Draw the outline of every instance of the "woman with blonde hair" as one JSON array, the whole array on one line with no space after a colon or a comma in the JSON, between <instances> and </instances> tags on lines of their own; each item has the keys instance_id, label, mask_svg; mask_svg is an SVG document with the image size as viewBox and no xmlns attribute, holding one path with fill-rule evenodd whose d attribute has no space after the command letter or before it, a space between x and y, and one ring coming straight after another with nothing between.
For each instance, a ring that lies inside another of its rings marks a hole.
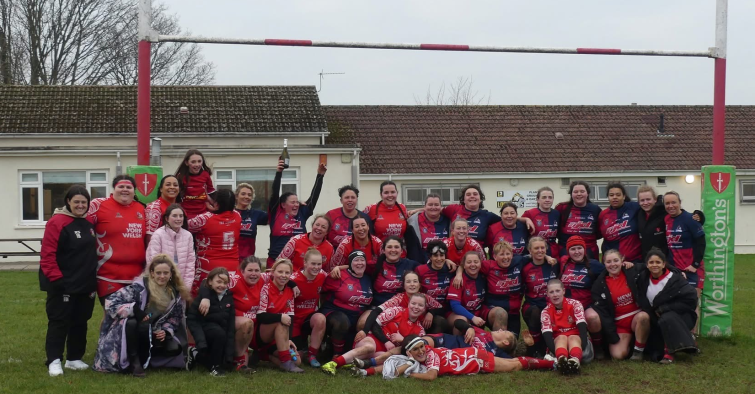
<instances>
[{"instance_id":1,"label":"woman with blonde hair","mask_svg":"<svg viewBox=\"0 0 755 394\"><path fill-rule=\"evenodd\" d=\"M174 263L168 255L158 254L150 262L148 271L144 276L135 278L132 284L108 296L105 300L105 317L100 329L100 334L93 369L103 372L121 372L130 369L134 377L145 377L145 367L162 367L185 368L184 356L187 346L186 328L184 322L184 302L191 300L189 293Z\"/></svg>"}]
</instances>

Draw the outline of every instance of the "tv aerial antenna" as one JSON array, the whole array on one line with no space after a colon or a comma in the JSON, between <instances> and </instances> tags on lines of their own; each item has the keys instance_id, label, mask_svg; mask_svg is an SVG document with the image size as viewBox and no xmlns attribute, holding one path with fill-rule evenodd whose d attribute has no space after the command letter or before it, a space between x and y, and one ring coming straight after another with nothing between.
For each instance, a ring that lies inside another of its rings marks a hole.
<instances>
[{"instance_id":1,"label":"tv aerial antenna","mask_svg":"<svg viewBox=\"0 0 755 394\"><path fill-rule=\"evenodd\" d=\"M319 80L319 87L316 92L320 92L322 89L322 82L325 75L343 75L347 74L344 72L328 73L324 72L324 70L320 70L322 71L319 73L320 82Z\"/></svg>"}]
</instances>

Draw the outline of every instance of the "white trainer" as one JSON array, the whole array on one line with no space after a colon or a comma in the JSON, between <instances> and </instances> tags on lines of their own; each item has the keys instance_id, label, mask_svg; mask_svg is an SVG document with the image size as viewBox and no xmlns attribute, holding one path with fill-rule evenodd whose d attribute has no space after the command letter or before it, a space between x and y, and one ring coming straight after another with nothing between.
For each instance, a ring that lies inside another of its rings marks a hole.
<instances>
[{"instance_id":1,"label":"white trainer","mask_svg":"<svg viewBox=\"0 0 755 394\"><path fill-rule=\"evenodd\" d=\"M64 368L74 370L87 370L90 366L80 360L67 360L65 364Z\"/></svg>"},{"instance_id":2,"label":"white trainer","mask_svg":"<svg viewBox=\"0 0 755 394\"><path fill-rule=\"evenodd\" d=\"M63 375L64 372L61 363L60 359L57 359L53 361L53 362L49 364L48 369L49 375L52 377Z\"/></svg>"}]
</instances>

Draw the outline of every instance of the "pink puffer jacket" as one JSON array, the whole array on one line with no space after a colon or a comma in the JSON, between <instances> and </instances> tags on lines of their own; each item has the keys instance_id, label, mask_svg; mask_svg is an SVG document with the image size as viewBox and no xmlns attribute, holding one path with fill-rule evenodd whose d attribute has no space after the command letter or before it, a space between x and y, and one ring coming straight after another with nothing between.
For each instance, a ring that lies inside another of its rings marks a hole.
<instances>
[{"instance_id":1,"label":"pink puffer jacket","mask_svg":"<svg viewBox=\"0 0 755 394\"><path fill-rule=\"evenodd\" d=\"M147 268L153 257L159 254L166 254L173 259L177 256L176 264L185 286L191 287L194 280L196 264L196 258L194 249L193 238L190 232L182 228L179 232L176 232L166 225L160 227L153 233L149 244L146 251Z\"/></svg>"}]
</instances>

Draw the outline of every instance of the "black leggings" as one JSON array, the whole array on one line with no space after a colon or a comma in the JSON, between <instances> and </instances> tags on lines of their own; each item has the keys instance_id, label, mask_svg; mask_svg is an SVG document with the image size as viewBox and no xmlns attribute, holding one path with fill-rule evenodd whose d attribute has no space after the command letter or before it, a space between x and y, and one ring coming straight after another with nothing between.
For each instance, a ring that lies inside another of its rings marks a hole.
<instances>
[{"instance_id":1,"label":"black leggings","mask_svg":"<svg viewBox=\"0 0 755 394\"><path fill-rule=\"evenodd\" d=\"M345 313L338 311L330 312L326 317L326 333L332 340L341 341L345 341L352 326L351 320Z\"/></svg>"},{"instance_id":2,"label":"black leggings","mask_svg":"<svg viewBox=\"0 0 755 394\"><path fill-rule=\"evenodd\" d=\"M181 347L166 331L166 336L164 340L160 341L153 337L152 329L149 321L137 321L134 317L129 317L126 322L125 331L127 347L127 354L130 358L138 356L142 364L146 361L150 353L150 338L153 346L152 353L153 356L175 356L181 353Z\"/></svg>"},{"instance_id":3,"label":"black leggings","mask_svg":"<svg viewBox=\"0 0 755 394\"><path fill-rule=\"evenodd\" d=\"M47 292L46 311L48 319L48 326L45 345L48 365L57 358L63 360L64 348L67 344L67 360L81 360L85 353L87 340L87 323L92 315L95 300L87 294L78 294L64 295L60 293Z\"/></svg>"},{"instance_id":4,"label":"black leggings","mask_svg":"<svg viewBox=\"0 0 755 394\"><path fill-rule=\"evenodd\" d=\"M452 333L453 328L449 322L442 316L438 315L433 317L433 322L431 326L427 331L428 334L439 334L443 333L450 334Z\"/></svg>"},{"instance_id":5,"label":"black leggings","mask_svg":"<svg viewBox=\"0 0 755 394\"><path fill-rule=\"evenodd\" d=\"M530 332L540 334L541 330L541 311L539 307L535 306L529 306L525 311L524 316L524 320L527 325ZM520 316L516 316L517 320Z\"/></svg>"},{"instance_id":6,"label":"black leggings","mask_svg":"<svg viewBox=\"0 0 755 394\"><path fill-rule=\"evenodd\" d=\"M223 364L225 356L225 350L227 342L227 335L225 330L219 325L215 323L205 323L202 328L203 329L208 348L202 351L207 354L207 363L208 369L214 366L220 366Z\"/></svg>"}]
</instances>

